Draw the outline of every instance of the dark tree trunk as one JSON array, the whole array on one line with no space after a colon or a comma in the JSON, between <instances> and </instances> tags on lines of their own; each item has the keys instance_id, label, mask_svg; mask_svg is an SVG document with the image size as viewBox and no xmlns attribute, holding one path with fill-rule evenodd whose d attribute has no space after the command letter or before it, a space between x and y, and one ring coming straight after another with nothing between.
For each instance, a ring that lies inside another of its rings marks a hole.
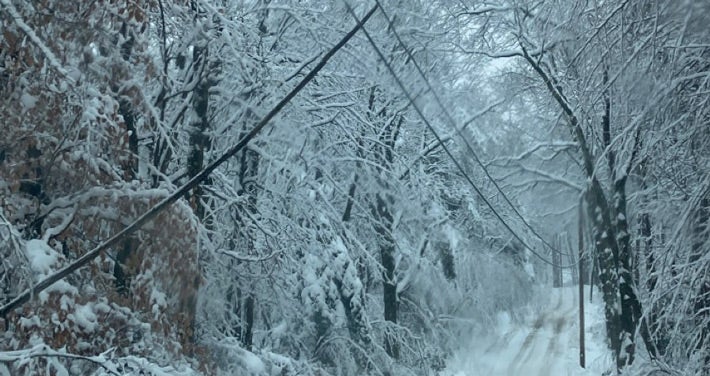
<instances>
[{"instance_id":1,"label":"dark tree trunk","mask_svg":"<svg viewBox=\"0 0 710 376\"><path fill-rule=\"evenodd\" d=\"M255 301L251 294L244 294L243 289L235 286L231 286L227 289L226 300L232 304L230 311L239 318L236 320L229 319L231 323L231 334L240 341L245 348L251 351L251 347L253 342L254 308ZM237 268L237 262L231 262L230 265L233 269Z\"/></svg>"},{"instance_id":2,"label":"dark tree trunk","mask_svg":"<svg viewBox=\"0 0 710 376\"><path fill-rule=\"evenodd\" d=\"M200 172L204 166L206 152L211 148L211 142L209 134L210 129L209 112L209 89L213 84L208 77L209 73L208 61L208 49L206 46L201 48L194 47L193 54L193 59L196 69L194 74L201 77L193 92L192 103L195 116L191 124L190 131L190 149L187 161L187 171L190 178L194 176ZM192 190L190 200L197 217L201 220L205 219L206 209L203 204L203 189L201 185Z\"/></svg>"},{"instance_id":3,"label":"dark tree trunk","mask_svg":"<svg viewBox=\"0 0 710 376\"><path fill-rule=\"evenodd\" d=\"M355 295L345 290L341 279L337 278L334 281L339 292L341 301L343 305L348 322L348 327L351 337L365 344L370 343L366 314L364 307L363 297ZM342 218L342 222L349 222L351 218L359 176L355 171L349 190L345 209ZM358 157L362 157L363 137L358 140L358 148L357 153ZM341 272L344 274L347 268L353 264L349 260ZM355 299L360 300L361 304L353 304ZM362 165L358 162L357 166L359 169ZM361 278L359 270L357 278ZM360 363L365 364L364 358ZM343 238L347 235L343 233Z\"/></svg>"},{"instance_id":4,"label":"dark tree trunk","mask_svg":"<svg viewBox=\"0 0 710 376\"><path fill-rule=\"evenodd\" d=\"M374 202L371 208L374 221L374 229L378 236L381 263L383 267L382 279L383 285L383 300L385 321L397 324L399 303L397 293L397 279L395 271L395 256L396 244L392 234L394 221L391 209L396 199L390 192L390 186L387 181L379 179L380 191L374 195ZM380 143L374 148L375 155L383 169L388 169L393 163L395 142L398 136L403 121L402 117L387 120L387 107L375 112L376 87L373 87L370 93L369 104L370 116L380 120L386 125L379 136ZM395 359L399 357L399 346L395 336L390 333L385 333L385 349L388 355Z\"/></svg>"},{"instance_id":5,"label":"dark tree trunk","mask_svg":"<svg viewBox=\"0 0 710 376\"><path fill-rule=\"evenodd\" d=\"M191 104L194 115L190 123L189 134L190 148L187 158L187 176L191 178L199 174L206 165L205 161L212 146L210 133L213 127L210 121L209 105L210 101L209 89L215 85L214 76L218 67L217 63L210 60L208 41L204 41L204 46L193 46L193 77L198 81L192 93ZM199 221L208 229L212 227L211 218L208 214L209 204L205 203L203 185L211 185L211 178L207 178L202 184L198 185L188 193L190 205ZM196 307L185 307L193 313L190 318L189 327L189 340L192 344L196 341L195 332L196 327L195 316ZM198 14L202 12L193 4L194 9Z\"/></svg>"},{"instance_id":6,"label":"dark tree trunk","mask_svg":"<svg viewBox=\"0 0 710 376\"><path fill-rule=\"evenodd\" d=\"M122 247L117 253L114 262L114 270L113 268L114 282L115 286L118 293L124 296L128 296L130 291L130 284L131 280L130 275L126 272L125 267L129 257L132 254L133 250L137 248L138 244L137 240L132 237L128 237L122 243Z\"/></svg>"},{"instance_id":7,"label":"dark tree trunk","mask_svg":"<svg viewBox=\"0 0 710 376\"><path fill-rule=\"evenodd\" d=\"M397 285L395 270L395 243L391 233L391 229L394 219L389 209L387 201L380 192L376 196L376 204L374 212L377 222L375 230L379 236L381 262L384 270L382 274L383 282L383 291L384 317L386 321L397 324L398 308ZM395 339L390 335L386 333L385 340L385 350L392 358L399 358L399 348Z\"/></svg>"},{"instance_id":8,"label":"dark tree trunk","mask_svg":"<svg viewBox=\"0 0 710 376\"><path fill-rule=\"evenodd\" d=\"M242 343L246 350L252 351L253 341L253 329L255 316L254 313L255 300L254 295L250 294L245 298L244 305L244 327L242 333Z\"/></svg>"},{"instance_id":9,"label":"dark tree trunk","mask_svg":"<svg viewBox=\"0 0 710 376\"><path fill-rule=\"evenodd\" d=\"M138 134L136 126L136 116L132 107L131 100L123 96L120 92L120 84L115 81L112 85L112 89L118 97L118 101L119 105L118 112L122 118L125 126L128 140L128 153L127 160L123 161L122 166L124 173L124 179L129 182L136 179L138 170ZM125 269L125 263L135 250L138 243L130 239L123 241L123 246L117 253L113 271L114 281L117 291L122 295L127 296L130 291L130 278L129 274ZM132 50L134 43L134 38L129 32L127 24L123 23L120 30L120 34L125 41L120 45L121 57L128 64L132 54Z\"/></svg>"},{"instance_id":10,"label":"dark tree trunk","mask_svg":"<svg viewBox=\"0 0 710 376\"><path fill-rule=\"evenodd\" d=\"M617 358L617 366L624 367L620 364L620 358L622 331L620 320L620 301L618 281L618 249L609 224L609 210L606 199L597 180L593 178L587 198L590 218L593 225L593 234L595 246L595 252L598 264L598 273L602 297L605 303L605 314L607 334L610 342L610 346Z\"/></svg>"},{"instance_id":11,"label":"dark tree trunk","mask_svg":"<svg viewBox=\"0 0 710 376\"><path fill-rule=\"evenodd\" d=\"M249 213L253 219L258 212L257 206L258 202L258 191L256 181L259 169L259 154L249 149L245 149L242 153L240 159L240 168L239 181L241 187L237 193L241 196L246 196L246 205L237 209L239 211L245 211ZM242 322L239 329L238 335L244 347L250 350L253 344L253 330L255 322L255 312L256 296L250 291L245 292L239 291L245 294L243 301L239 301L237 307L237 313ZM239 235L241 238L240 244L244 246L247 253L253 255L256 251L253 236L250 232L247 216L241 215L237 212L238 225L242 228ZM241 285L238 289L242 289Z\"/></svg>"},{"instance_id":12,"label":"dark tree trunk","mask_svg":"<svg viewBox=\"0 0 710 376\"><path fill-rule=\"evenodd\" d=\"M613 199L616 217L611 222L616 227L614 231L619 249L619 289L621 300L621 325L624 337L622 340L622 353L626 356L621 360L625 360L626 364L630 364L634 361L635 351L635 342L634 335L641 316L641 305L636 294L636 289L634 283L634 277L632 271L632 258L626 208L626 176L616 181L614 185L615 194Z\"/></svg>"}]
</instances>

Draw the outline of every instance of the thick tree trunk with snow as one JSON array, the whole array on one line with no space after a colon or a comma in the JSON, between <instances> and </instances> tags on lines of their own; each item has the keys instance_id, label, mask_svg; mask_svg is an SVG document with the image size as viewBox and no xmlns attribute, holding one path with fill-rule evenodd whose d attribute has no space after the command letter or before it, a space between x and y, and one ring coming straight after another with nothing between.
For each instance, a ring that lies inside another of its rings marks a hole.
<instances>
[{"instance_id":1,"label":"thick tree trunk with snow","mask_svg":"<svg viewBox=\"0 0 710 376\"><path fill-rule=\"evenodd\" d=\"M383 269L382 275L383 291L384 319L396 325L398 317L398 310L397 281L395 271L395 242L391 232L394 219L390 211L389 206L393 203L386 197L387 193L376 193L376 203L373 209L373 214L377 222L375 229L379 237L380 258ZM390 356L394 358L399 358L399 345L390 333L385 333L385 349Z\"/></svg>"},{"instance_id":2,"label":"thick tree trunk with snow","mask_svg":"<svg viewBox=\"0 0 710 376\"><path fill-rule=\"evenodd\" d=\"M614 194L613 201L615 217L612 221L614 232L619 250L618 258L619 262L619 290L621 301L621 325L623 333L621 353L626 356L622 359L628 364L630 364L634 361L635 351L635 340L634 336L641 318L641 305L636 293L635 281L633 270L630 239L626 208L627 204L626 189L626 175L616 181L614 185Z\"/></svg>"},{"instance_id":3,"label":"thick tree trunk with snow","mask_svg":"<svg viewBox=\"0 0 710 376\"><path fill-rule=\"evenodd\" d=\"M383 269L382 274L384 315L385 321L397 324L398 320L399 300L397 289L397 277L395 269L395 258L396 246L393 234L394 218L392 207L396 204L396 200L391 191L392 187L389 182L377 177L379 191L374 194L373 200L370 204L374 229L378 236L378 244L381 264ZM386 104L381 110L376 110L377 97L379 89L377 86L373 86L370 91L368 110L371 120L376 124L382 127L377 137L379 142L373 146L374 155L378 164L378 172L390 170L394 163L394 155L395 141L398 136L400 128L403 122L403 118L393 113L394 118L388 118L390 104ZM388 355L398 359L400 351L396 337L388 330L385 334L385 349Z\"/></svg>"},{"instance_id":4,"label":"thick tree trunk with snow","mask_svg":"<svg viewBox=\"0 0 710 376\"><path fill-rule=\"evenodd\" d=\"M618 250L609 228L604 223L608 223L609 209L599 183L593 179L587 198L590 219L593 226L593 233L595 252L595 257L599 266L598 273L602 297L605 303L606 329L611 348L619 360L622 332L620 322L621 309L618 283L618 265L617 260Z\"/></svg>"}]
</instances>

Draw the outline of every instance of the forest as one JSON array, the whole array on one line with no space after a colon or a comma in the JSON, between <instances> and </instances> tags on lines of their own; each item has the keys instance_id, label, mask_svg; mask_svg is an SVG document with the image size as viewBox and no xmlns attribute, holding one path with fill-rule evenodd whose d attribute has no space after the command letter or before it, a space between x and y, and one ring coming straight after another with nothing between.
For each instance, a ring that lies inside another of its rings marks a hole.
<instances>
[{"instance_id":1,"label":"forest","mask_svg":"<svg viewBox=\"0 0 710 376\"><path fill-rule=\"evenodd\" d=\"M502 314L521 323L530 307L561 282L557 271L595 285L601 307L609 374L710 376L710 1L699 0L0 0L0 321L0 376L59 375L383 375L441 375L464 341L490 333Z\"/></svg>"}]
</instances>

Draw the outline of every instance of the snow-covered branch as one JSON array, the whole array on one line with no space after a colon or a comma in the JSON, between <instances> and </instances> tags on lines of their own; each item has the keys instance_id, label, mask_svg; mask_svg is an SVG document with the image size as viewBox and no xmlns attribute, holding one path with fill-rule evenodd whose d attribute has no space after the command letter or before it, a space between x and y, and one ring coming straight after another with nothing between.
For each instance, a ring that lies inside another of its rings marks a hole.
<instances>
[{"instance_id":1,"label":"snow-covered branch","mask_svg":"<svg viewBox=\"0 0 710 376\"><path fill-rule=\"evenodd\" d=\"M5 11L9 12L10 17L20 29L30 40L34 44L40 49L51 65L55 70L69 82L71 83L75 80L71 77L70 77L68 72L51 50L34 31L23 19L23 18L11 2L11 0L0 0L0 1Z\"/></svg>"}]
</instances>

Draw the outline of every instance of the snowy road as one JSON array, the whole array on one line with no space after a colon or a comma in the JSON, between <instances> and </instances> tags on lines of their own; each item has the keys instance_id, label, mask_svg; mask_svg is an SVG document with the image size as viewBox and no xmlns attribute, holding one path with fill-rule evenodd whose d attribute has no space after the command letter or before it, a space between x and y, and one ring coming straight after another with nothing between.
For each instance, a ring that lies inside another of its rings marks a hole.
<instances>
[{"instance_id":1,"label":"snowy road","mask_svg":"<svg viewBox=\"0 0 710 376\"><path fill-rule=\"evenodd\" d=\"M512 360L505 373L510 375L534 374L547 376L565 368L561 362L565 357L564 351L570 351L565 342L568 339L564 330L573 325L577 310L573 299L563 299L564 294L558 293L557 302L553 309L543 313L535 319L531 330L525 337L518 349L514 346L504 343L489 350L489 353L499 353L511 350L516 352L511 358ZM519 329L513 327L507 336L514 336Z\"/></svg>"},{"instance_id":2,"label":"snowy road","mask_svg":"<svg viewBox=\"0 0 710 376\"><path fill-rule=\"evenodd\" d=\"M600 327L600 314L598 305L590 305L590 311L584 316L590 325L592 333L587 332L588 368L583 370L578 364L579 350L577 294L574 287L559 289L551 289L548 303L525 324L517 325L504 322L493 335L473 341L471 345L453 358L448 369L443 375L465 376L484 375L507 375L556 376L600 374L599 369L603 369L608 360L603 342L603 332Z\"/></svg>"}]
</instances>

